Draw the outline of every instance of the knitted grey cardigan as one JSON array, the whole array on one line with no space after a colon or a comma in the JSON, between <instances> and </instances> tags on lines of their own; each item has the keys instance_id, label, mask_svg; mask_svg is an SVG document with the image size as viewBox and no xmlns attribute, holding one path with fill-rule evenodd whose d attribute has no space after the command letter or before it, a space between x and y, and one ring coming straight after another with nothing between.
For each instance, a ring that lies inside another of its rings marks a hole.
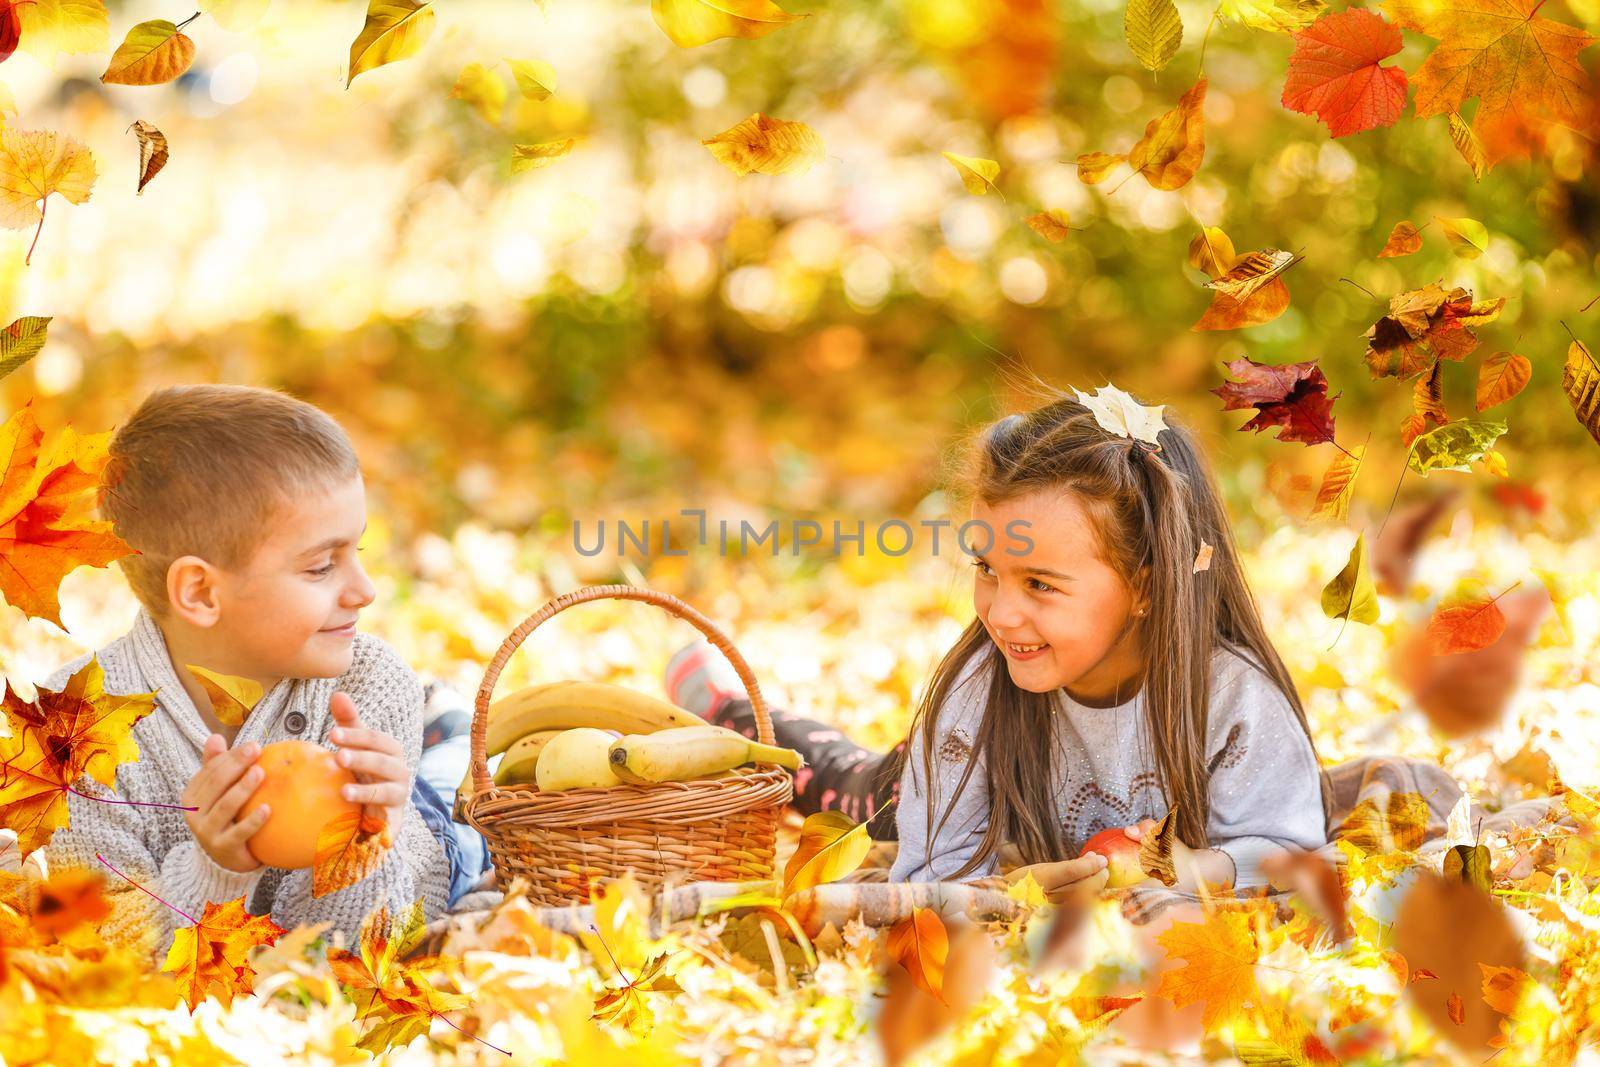
<instances>
[{"instance_id":1,"label":"knitted grey cardigan","mask_svg":"<svg viewBox=\"0 0 1600 1067\"><path fill-rule=\"evenodd\" d=\"M242 896L251 914L268 914L287 931L303 924L330 922L326 937L342 930L346 947L357 945L361 921L372 909L387 902L392 914L421 897L426 919L434 919L447 908L449 873L443 848L409 801L395 841L376 870L360 882L319 898L312 897L312 870L263 867L242 874L220 867L198 846L181 809L109 804L68 793L69 826L58 829L44 851L50 865L92 868L106 873L115 910L101 930L109 940L143 946L164 961L175 929L189 922L105 869L95 854L198 921L208 901L221 904ZM200 769L209 730L178 678L159 625L143 607L130 631L95 653L103 670L107 694L156 693L157 708L132 727L140 757L117 767L115 799L179 805L182 791ZM400 742L414 784L422 737L422 689L418 678L389 645L374 636L357 633L349 672L338 678L284 679L269 690L246 718L232 744L306 739L333 748L326 735L335 725L328 707L331 694L341 689L352 697L365 726L390 734ZM87 654L62 667L42 685L56 691L91 658ZM73 788L99 796L114 796L85 776Z\"/></svg>"}]
</instances>

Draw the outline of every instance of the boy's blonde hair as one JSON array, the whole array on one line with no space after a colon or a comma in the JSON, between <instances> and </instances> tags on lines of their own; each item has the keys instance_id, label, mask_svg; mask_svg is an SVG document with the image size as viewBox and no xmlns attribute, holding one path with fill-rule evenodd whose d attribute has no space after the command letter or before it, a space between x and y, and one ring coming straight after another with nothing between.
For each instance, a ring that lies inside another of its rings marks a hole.
<instances>
[{"instance_id":1,"label":"boy's blonde hair","mask_svg":"<svg viewBox=\"0 0 1600 1067\"><path fill-rule=\"evenodd\" d=\"M173 561L185 555L196 555L219 567L234 569L247 561L264 538L266 526L278 509L295 494L327 488L360 474L358 458L346 433L330 416L310 404L275 390L245 386L205 384L167 387L151 393L113 437L102 479L101 514L137 553L119 561L138 600L158 618L168 610L166 576Z\"/></svg>"}]
</instances>

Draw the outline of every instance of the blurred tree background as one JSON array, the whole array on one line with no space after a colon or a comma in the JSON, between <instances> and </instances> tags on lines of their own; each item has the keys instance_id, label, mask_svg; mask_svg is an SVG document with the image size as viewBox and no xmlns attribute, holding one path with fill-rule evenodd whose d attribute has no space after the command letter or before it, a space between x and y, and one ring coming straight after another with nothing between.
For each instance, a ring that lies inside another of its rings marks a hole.
<instances>
[{"instance_id":1,"label":"blurred tree background","mask_svg":"<svg viewBox=\"0 0 1600 1067\"><path fill-rule=\"evenodd\" d=\"M1533 385L1503 409L1513 428L1501 444L1513 479L1540 481L1596 457L1558 392L1568 326L1593 341L1600 214L1595 131L1544 130L1532 158L1503 161L1479 182L1453 149L1443 115L1340 138L1279 104L1291 37L1245 28L1183 3L1184 47L1159 76L1141 70L1122 38L1123 5L1109 0L927 0L790 7L808 17L764 38L676 48L641 1L460 2L438 8L436 32L417 56L342 81L363 10L348 3L277 3L253 30L232 34L204 15L189 26L198 59L177 82L144 88L100 84L101 55L61 56L52 67L21 50L0 71L19 105L9 124L72 134L92 149L101 174L87 204L53 203L31 267L20 266L31 231L5 231L3 298L11 313L54 315L48 348L0 389L7 409L35 396L42 415L94 431L118 423L147 388L172 381L227 380L281 386L330 410L356 434L373 487L401 537L467 520L565 535L574 517L649 515L684 504L797 516L907 514L932 490L961 432L1023 401L1013 386L1028 375L1087 389L1109 380L1190 420L1214 449L1242 520L1283 521L1263 486L1319 474L1336 453L1238 433L1213 396L1226 359L1322 360L1346 448L1372 437L1356 510L1381 514L1403 463L1397 427L1410 408L1410 388L1368 377L1361 338L1393 294L1437 280L1508 301L1480 351L1517 350L1533 361ZM1210 297L1184 253L1201 224L1223 227L1241 250L1280 247L1306 255L1286 276L1292 307L1268 325L1230 332L1191 332ZM1084 185L1070 161L1086 150L1124 151L1197 77L1204 35L1206 155L1198 177L1175 193L1134 181ZM812 125L826 145L825 162L803 174L734 177L698 143L756 111ZM512 92L502 108L451 97L463 67L536 57L555 68L556 93L540 102ZM1375 259L1394 223L1440 216L1481 219L1492 236L1480 259L1457 259L1432 226L1416 256ZM152 121L171 141L171 162L138 197L133 119ZM942 151L997 159L999 195L969 196ZM510 144L576 137L571 154L538 171L510 173ZM1075 231L1052 245L1021 222L1043 209L1065 210ZM136 19L187 15L154 3L111 5L113 41ZM1593 27L1597 0L1550 0L1545 16ZM1450 410L1470 410L1472 370L1445 365ZM1564 479L1557 503L1581 514L1594 504L1595 482ZM1412 71L1433 42L1409 33L1398 63Z\"/></svg>"}]
</instances>

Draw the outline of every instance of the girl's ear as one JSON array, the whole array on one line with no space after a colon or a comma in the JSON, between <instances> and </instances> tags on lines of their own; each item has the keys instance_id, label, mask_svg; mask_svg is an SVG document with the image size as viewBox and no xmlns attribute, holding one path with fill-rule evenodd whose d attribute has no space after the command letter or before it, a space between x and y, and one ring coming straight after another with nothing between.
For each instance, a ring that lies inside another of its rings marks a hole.
<instances>
[{"instance_id":1,"label":"girl's ear","mask_svg":"<svg viewBox=\"0 0 1600 1067\"><path fill-rule=\"evenodd\" d=\"M1136 574L1133 582L1132 593L1131 613L1136 617L1146 617L1150 609L1149 586L1150 566L1142 565Z\"/></svg>"}]
</instances>

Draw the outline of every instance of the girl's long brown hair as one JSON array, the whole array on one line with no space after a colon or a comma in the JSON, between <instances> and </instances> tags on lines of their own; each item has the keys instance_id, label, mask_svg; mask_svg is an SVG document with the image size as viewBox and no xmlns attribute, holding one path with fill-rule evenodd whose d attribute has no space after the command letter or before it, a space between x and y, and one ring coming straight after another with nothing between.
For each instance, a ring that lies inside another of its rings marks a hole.
<instances>
[{"instance_id":1,"label":"girl's long brown hair","mask_svg":"<svg viewBox=\"0 0 1600 1067\"><path fill-rule=\"evenodd\" d=\"M1040 490L1073 493L1082 501L1096 528L1102 557L1134 589L1145 566L1148 610L1133 635L1142 650L1160 649L1160 655L1145 655L1142 682L1144 712L1164 793L1176 808L1176 834L1191 848L1208 847L1209 777L1206 754L1211 657L1219 642L1227 642L1261 668L1289 701L1309 740L1310 728L1293 681L1268 637L1239 562L1232 531L1214 476L1188 431L1168 414L1159 452L1102 428L1088 408L1069 395L1050 388L1050 401L1028 412L1004 417L981 432L956 495L992 505ZM906 759L921 758L927 784L928 839L935 837L935 719L954 683L972 656L987 656L990 678L985 710L967 767L955 791L959 795L981 758L988 773L990 818L979 849L954 878L976 871L1009 840L1027 864L1066 859L1057 810L1056 694L1025 691L1012 682L1002 653L976 618L939 663L915 714L911 738L884 773L886 781L898 780ZM1192 567L1203 542L1214 546L1209 568L1196 574ZM1323 780L1324 817L1329 798Z\"/></svg>"}]
</instances>

